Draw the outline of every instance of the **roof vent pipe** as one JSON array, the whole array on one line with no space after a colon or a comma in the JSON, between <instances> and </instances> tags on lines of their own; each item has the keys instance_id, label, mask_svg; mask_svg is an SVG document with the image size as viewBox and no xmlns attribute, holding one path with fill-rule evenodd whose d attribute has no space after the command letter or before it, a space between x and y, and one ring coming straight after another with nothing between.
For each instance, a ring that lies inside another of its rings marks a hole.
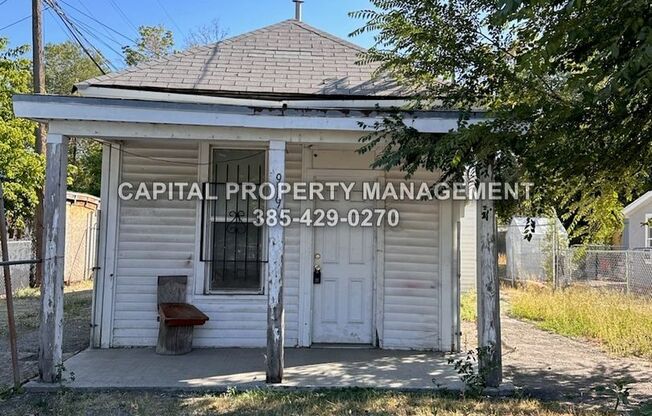
<instances>
[{"instance_id":1,"label":"roof vent pipe","mask_svg":"<svg viewBox=\"0 0 652 416\"><path fill-rule=\"evenodd\" d=\"M292 0L295 4L295 19L299 21L302 21L302 5L304 2L304 0Z\"/></svg>"}]
</instances>

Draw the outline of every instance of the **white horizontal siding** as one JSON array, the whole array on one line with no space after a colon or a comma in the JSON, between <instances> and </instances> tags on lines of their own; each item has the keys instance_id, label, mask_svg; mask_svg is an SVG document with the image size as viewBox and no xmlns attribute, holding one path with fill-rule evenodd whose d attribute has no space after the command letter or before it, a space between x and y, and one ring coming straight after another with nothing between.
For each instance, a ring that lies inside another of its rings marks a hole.
<instances>
[{"instance_id":1,"label":"white horizontal siding","mask_svg":"<svg viewBox=\"0 0 652 416\"><path fill-rule=\"evenodd\" d=\"M121 201L118 226L118 251L114 305L113 330L113 346L151 346L156 344L158 327L156 305L157 276L174 274L189 275L188 290L191 302L209 316L209 322L195 330L194 345L200 347L260 347L266 344L267 296L239 296L194 294L194 270L198 203L194 201L141 201ZM198 177L199 146L195 143L155 142L128 142L124 147L121 173L123 182L146 182L150 191L152 181L171 182L194 182ZM298 335L299 227L286 227L285 288L286 346L297 346ZM289 145L286 157L286 175L289 181L299 180L301 176L301 146ZM299 203L287 199L286 207L298 211ZM146 156L155 160L133 156Z\"/></svg>"},{"instance_id":2,"label":"white horizontal siding","mask_svg":"<svg viewBox=\"0 0 652 416\"><path fill-rule=\"evenodd\" d=\"M460 222L460 289L463 293L474 291L476 286L477 228L476 220L477 216L477 202L471 201L466 204L464 211L464 216Z\"/></svg>"},{"instance_id":3,"label":"white horizontal siding","mask_svg":"<svg viewBox=\"0 0 652 416\"><path fill-rule=\"evenodd\" d=\"M299 316L298 317L299 301L300 253L300 248L301 244L300 237L300 224L293 224L285 228L284 278L284 298L285 320L285 345L291 347L298 345ZM289 144L286 153L286 180L291 183L297 182L302 180L302 147L298 145ZM292 218L300 216L301 205L301 201L296 201L291 198L286 198L285 203L285 208L290 209Z\"/></svg>"},{"instance_id":4,"label":"white horizontal siding","mask_svg":"<svg viewBox=\"0 0 652 416\"><path fill-rule=\"evenodd\" d=\"M267 294L256 296L239 296L217 295L196 296L193 302L198 308L208 315L210 319L205 325L196 328L194 336L194 345L201 347L261 347L266 345L267 317ZM299 260L299 225L293 225L285 228L284 281L285 339L286 346L292 347L298 345L298 302ZM286 179L291 182L301 179L301 150L299 145L288 145L286 153ZM293 210L300 208L300 203L285 199L285 208Z\"/></svg>"},{"instance_id":5,"label":"white horizontal siding","mask_svg":"<svg viewBox=\"0 0 652 416\"><path fill-rule=\"evenodd\" d=\"M188 292L192 294L190 301L209 316L210 321L195 330L195 347L260 347L266 344L266 295L229 296L196 294L194 280L198 203L194 201L122 201L119 208L118 241L114 299L113 346L155 346L158 328L156 317L156 281L158 275L181 274L189 276ZM401 217L399 227L385 227L383 299L383 334L382 345L387 348L438 349L441 322L440 305L441 290L439 243L439 203L432 202L387 201L387 209L398 208ZM121 174L122 181L137 182L141 181L192 182L198 179L199 145L191 142L129 142L124 145ZM297 346L298 338L300 224L285 228L284 283L286 346ZM301 145L288 145L286 156L286 177L290 182L301 179L302 170ZM401 172L388 172L387 182L397 183L403 180ZM300 202L287 199L285 205L294 213L300 211ZM433 180L432 174L419 174L414 180ZM132 154L165 159L175 163L139 158Z\"/></svg>"},{"instance_id":6,"label":"white horizontal siding","mask_svg":"<svg viewBox=\"0 0 652 416\"><path fill-rule=\"evenodd\" d=\"M434 201L386 201L386 208L399 210L400 220L398 227L385 227L384 274L384 316L383 347L402 349L437 349L439 345L440 321L439 303L441 283L439 274L439 203ZM403 179L403 173L393 171L387 173L386 182L398 185ZM434 175L426 173L419 173L410 180L434 180Z\"/></svg>"},{"instance_id":7,"label":"white horizontal siding","mask_svg":"<svg viewBox=\"0 0 652 416\"><path fill-rule=\"evenodd\" d=\"M148 346L156 344L158 326L156 304L157 275L187 275L192 289L194 262L196 221L196 201L188 201L159 199L154 201L139 200L121 201L119 209L117 259L115 279L113 327L113 346ZM148 184L148 191L152 190L152 181L163 182L194 182L197 178L198 145L194 143L156 142L135 141L125 143L122 148L121 182L130 182L136 186L141 182Z\"/></svg>"}]
</instances>

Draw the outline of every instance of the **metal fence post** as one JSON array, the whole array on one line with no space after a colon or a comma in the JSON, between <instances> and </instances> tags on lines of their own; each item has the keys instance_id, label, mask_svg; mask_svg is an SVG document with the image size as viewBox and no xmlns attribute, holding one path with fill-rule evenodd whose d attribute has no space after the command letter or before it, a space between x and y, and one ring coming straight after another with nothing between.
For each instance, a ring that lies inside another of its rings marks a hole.
<instances>
[{"instance_id":1,"label":"metal fence post","mask_svg":"<svg viewBox=\"0 0 652 416\"><path fill-rule=\"evenodd\" d=\"M19 368L17 344L17 338L15 322L13 299L10 271L8 248L8 233L5 212L4 199L2 183L4 177L0 175L0 245L2 253L6 302L8 327L12 369L14 384L14 388L18 389L21 384L21 380Z\"/></svg>"},{"instance_id":2,"label":"metal fence post","mask_svg":"<svg viewBox=\"0 0 652 416\"><path fill-rule=\"evenodd\" d=\"M628 294L629 296L630 291L629 262L629 252L625 250L625 272L626 290L626 294Z\"/></svg>"},{"instance_id":3,"label":"metal fence post","mask_svg":"<svg viewBox=\"0 0 652 416\"><path fill-rule=\"evenodd\" d=\"M556 237L557 232L556 221L553 224L553 230L552 253L552 282L553 290L556 290L558 287L558 280L556 267L557 265L557 235ZM556 220L556 216L555 219Z\"/></svg>"}]
</instances>

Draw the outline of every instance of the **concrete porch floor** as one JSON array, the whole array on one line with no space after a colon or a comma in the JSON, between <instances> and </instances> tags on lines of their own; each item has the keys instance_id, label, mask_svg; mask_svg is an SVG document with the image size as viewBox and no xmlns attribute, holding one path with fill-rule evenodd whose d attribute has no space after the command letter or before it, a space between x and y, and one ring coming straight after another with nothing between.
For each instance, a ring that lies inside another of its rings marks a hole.
<instances>
[{"instance_id":1,"label":"concrete porch floor","mask_svg":"<svg viewBox=\"0 0 652 416\"><path fill-rule=\"evenodd\" d=\"M184 356L158 356L152 348L127 349L85 350L65 361L64 385L73 389L90 390L122 389L185 390L212 390L221 391L233 386L244 389L265 386L265 349L226 348L222 349L196 349ZM463 385L443 354L431 352L396 351L369 349L323 348L285 349L285 377L281 387L304 388L367 387L407 390L418 390L440 388L459 390ZM24 387L29 390L46 390L59 388L59 384L47 384L31 381ZM69 375L74 372L74 379Z\"/></svg>"}]
</instances>

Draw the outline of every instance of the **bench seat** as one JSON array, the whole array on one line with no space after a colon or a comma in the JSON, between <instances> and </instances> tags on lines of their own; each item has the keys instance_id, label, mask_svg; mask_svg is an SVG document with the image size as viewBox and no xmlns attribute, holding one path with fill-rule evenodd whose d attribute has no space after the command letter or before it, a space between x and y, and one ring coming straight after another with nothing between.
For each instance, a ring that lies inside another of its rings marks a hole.
<instances>
[{"instance_id":1,"label":"bench seat","mask_svg":"<svg viewBox=\"0 0 652 416\"><path fill-rule=\"evenodd\" d=\"M193 305L185 303L161 303L159 306L159 315L162 321L165 325L173 327L182 326L188 326L203 325L210 318Z\"/></svg>"}]
</instances>

